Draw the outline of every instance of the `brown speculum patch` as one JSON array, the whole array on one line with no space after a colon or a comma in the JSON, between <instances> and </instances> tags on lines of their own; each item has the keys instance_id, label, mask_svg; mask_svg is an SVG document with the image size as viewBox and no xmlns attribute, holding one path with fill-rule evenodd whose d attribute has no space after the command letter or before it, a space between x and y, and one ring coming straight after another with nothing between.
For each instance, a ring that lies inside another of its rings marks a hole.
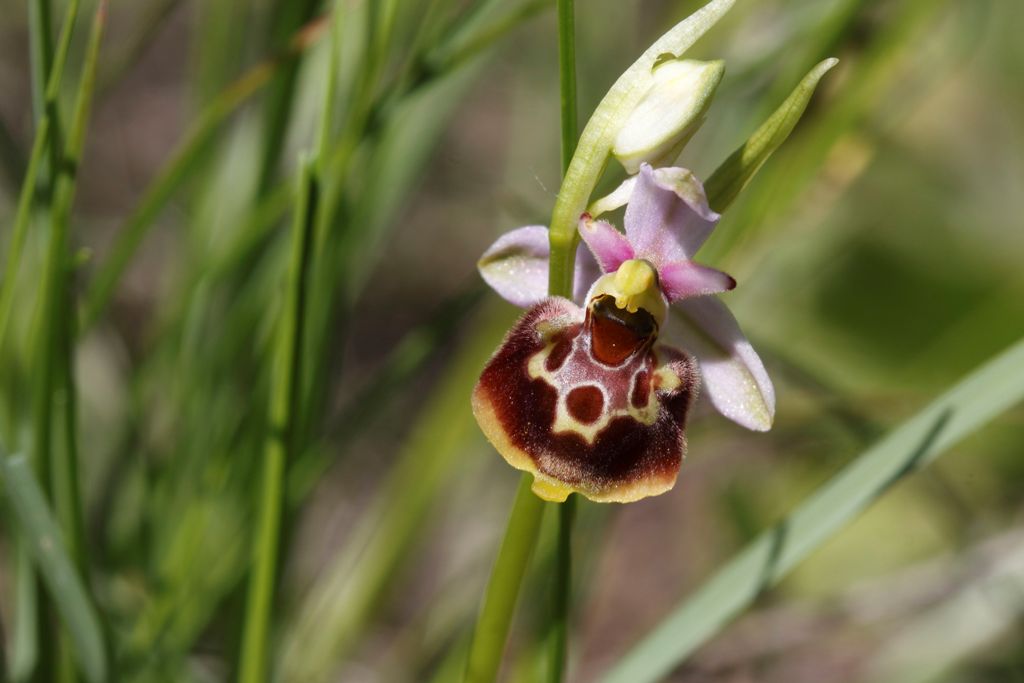
<instances>
[{"instance_id":1,"label":"brown speculum patch","mask_svg":"<svg viewBox=\"0 0 1024 683\"><path fill-rule=\"evenodd\" d=\"M626 502L665 491L673 486L685 449L684 422L698 385L694 362L682 352L657 343L657 324L650 314L641 309L633 313L617 308L613 297L597 297L585 311L565 299L551 298L534 307L517 323L484 370L474 392L473 408L483 431L511 465L535 474L535 492L551 500L561 500L570 491L577 491L594 500Z\"/></svg>"},{"instance_id":2,"label":"brown speculum patch","mask_svg":"<svg viewBox=\"0 0 1024 683\"><path fill-rule=\"evenodd\" d=\"M587 324L590 328L591 342L593 354L596 359L609 365L620 365L630 356L652 344L657 335L657 325L652 315L641 308L632 313L617 307L613 296L605 295L597 298L589 307Z\"/></svg>"}]
</instances>

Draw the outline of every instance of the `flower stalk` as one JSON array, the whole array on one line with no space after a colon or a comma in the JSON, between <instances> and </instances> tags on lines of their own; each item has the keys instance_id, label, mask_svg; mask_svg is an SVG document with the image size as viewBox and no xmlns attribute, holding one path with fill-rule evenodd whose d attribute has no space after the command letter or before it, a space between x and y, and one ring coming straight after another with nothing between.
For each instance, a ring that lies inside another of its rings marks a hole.
<instances>
[{"instance_id":1,"label":"flower stalk","mask_svg":"<svg viewBox=\"0 0 1024 683\"><path fill-rule=\"evenodd\" d=\"M569 618L571 606L572 546L572 532L576 511L577 497L571 494L564 503L549 503L557 509L558 520L551 620L549 627L547 651L548 661L547 673L549 683L560 683L564 677L569 637ZM561 117L561 152L563 180L575 154L578 135L575 50L574 0L558 0L558 34ZM558 272L559 278L554 279L555 269L549 267L549 295L571 297L574 267L574 250L568 245L556 245L549 232L552 259L559 253L559 262L568 265L568 270ZM569 274L567 281L563 273Z\"/></svg>"},{"instance_id":2,"label":"flower stalk","mask_svg":"<svg viewBox=\"0 0 1024 683\"><path fill-rule=\"evenodd\" d=\"M660 38L614 83L591 117L577 143L573 0L558 0L558 13L563 177L549 229L548 296L572 297L575 280L575 256L578 243L577 225L604 170L621 128L652 86L654 64L667 53L678 57L730 8L735 0L713 0ZM523 474L504 539L498 555L470 647L465 683L487 683L496 679L519 588L534 545L541 518L542 503L530 490L530 474ZM552 626L549 633L549 681L560 681L564 670L570 586L571 527L576 505L571 499L559 505L558 541Z\"/></svg>"},{"instance_id":3,"label":"flower stalk","mask_svg":"<svg viewBox=\"0 0 1024 683\"><path fill-rule=\"evenodd\" d=\"M268 670L271 614L274 600L287 463L297 451L296 427L301 399L301 367L306 300L306 288L318 187L314 174L315 162L307 158L301 161L297 195L298 201L294 220L285 304L276 347L263 468L263 478L258 506L257 535L254 547L244 626L239 680L245 683L263 683L271 679Z\"/></svg>"}]
</instances>

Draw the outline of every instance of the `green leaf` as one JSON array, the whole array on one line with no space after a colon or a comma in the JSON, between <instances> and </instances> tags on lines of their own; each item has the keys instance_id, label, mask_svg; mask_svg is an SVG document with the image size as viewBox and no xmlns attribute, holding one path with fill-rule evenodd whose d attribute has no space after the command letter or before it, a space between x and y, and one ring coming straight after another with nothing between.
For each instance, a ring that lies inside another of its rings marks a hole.
<instances>
[{"instance_id":1,"label":"green leaf","mask_svg":"<svg viewBox=\"0 0 1024 683\"><path fill-rule=\"evenodd\" d=\"M749 139L728 157L711 176L704 185L710 206L718 212L724 212L774 151L786 140L801 117L821 78L839 62L833 58L822 61L810 71L778 109L751 135Z\"/></svg>"},{"instance_id":2,"label":"green leaf","mask_svg":"<svg viewBox=\"0 0 1024 683\"><path fill-rule=\"evenodd\" d=\"M642 683L662 680L669 672L743 610L765 589L778 581L827 540L834 536L895 482L941 455L945 450L1024 398L1024 339L977 370L857 458L777 525L761 534L622 658L605 678L603 683Z\"/></svg>"},{"instance_id":3,"label":"green leaf","mask_svg":"<svg viewBox=\"0 0 1024 683\"><path fill-rule=\"evenodd\" d=\"M67 5L53 65L46 85L44 114L38 121L31 151L19 195L10 245L8 249L7 262L0 291L0 348L2 348L13 305L18 268L31 217L31 210L35 195L37 176L41 173L44 153L50 148L52 130L56 113L56 104L78 11L79 0L73 0Z\"/></svg>"},{"instance_id":4,"label":"green leaf","mask_svg":"<svg viewBox=\"0 0 1024 683\"><path fill-rule=\"evenodd\" d=\"M5 487L16 525L23 536L71 638L79 664L86 679L91 683L99 683L107 679L107 662L100 622L90 601L81 577L77 574L65 546L65 542L26 459L23 455L7 456L0 452L0 481Z\"/></svg>"}]
</instances>

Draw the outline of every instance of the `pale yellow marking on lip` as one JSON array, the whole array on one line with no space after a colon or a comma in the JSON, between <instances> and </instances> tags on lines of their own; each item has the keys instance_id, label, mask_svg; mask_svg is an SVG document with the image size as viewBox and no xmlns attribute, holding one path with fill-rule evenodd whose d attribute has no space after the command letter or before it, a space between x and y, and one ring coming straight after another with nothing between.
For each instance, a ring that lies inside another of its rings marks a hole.
<instances>
[{"instance_id":1,"label":"pale yellow marking on lip","mask_svg":"<svg viewBox=\"0 0 1024 683\"><path fill-rule=\"evenodd\" d=\"M653 425L658 419L660 408L654 388L649 392L647 403L642 407L636 408L628 398L626 407L615 410L607 410L608 397L603 387L586 382L561 390L554 374L546 368L546 362L556 343L551 343L530 357L527 368L529 376L534 379L540 379L557 391L556 414L552 429L555 434L574 433L582 437L588 444L593 445L598 435L615 417L628 416L647 426ZM568 393L574 388L585 385L594 386L600 389L604 398L606 407L600 419L593 423L585 424L574 418L568 411L567 402ZM653 373L661 378L661 388L674 389L680 385L680 380L669 368L658 368ZM628 393L632 392L632 378Z\"/></svg>"},{"instance_id":2,"label":"pale yellow marking on lip","mask_svg":"<svg viewBox=\"0 0 1024 683\"><path fill-rule=\"evenodd\" d=\"M534 478L533 491L538 497L551 502L562 502L574 491L595 502L626 503L661 494L673 488L676 480L676 473L666 476L624 482L612 487L588 487L585 481L576 485L561 481L538 470L536 463L530 455L513 444L501 423L484 389L478 386L472 397L472 409L477 421L488 440L509 465L518 470L530 473Z\"/></svg>"}]
</instances>

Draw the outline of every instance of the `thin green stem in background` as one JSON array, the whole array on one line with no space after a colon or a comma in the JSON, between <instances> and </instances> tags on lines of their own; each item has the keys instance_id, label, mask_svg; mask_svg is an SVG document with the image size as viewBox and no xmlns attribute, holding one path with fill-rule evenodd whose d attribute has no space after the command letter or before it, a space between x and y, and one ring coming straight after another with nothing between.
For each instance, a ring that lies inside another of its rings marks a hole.
<instances>
[{"instance_id":1,"label":"thin green stem in background","mask_svg":"<svg viewBox=\"0 0 1024 683\"><path fill-rule=\"evenodd\" d=\"M521 584L534 549L546 504L531 491L532 477L528 474L522 474L504 537L498 553L471 642L464 683L491 683L497 677Z\"/></svg>"},{"instance_id":2,"label":"thin green stem in background","mask_svg":"<svg viewBox=\"0 0 1024 683\"><path fill-rule=\"evenodd\" d=\"M305 159L301 163L297 196L298 200L293 227L291 256L283 311L274 361L269 423L264 455L263 479L258 506L258 520L244 626L239 680L245 683L264 683L269 680L270 625L275 592L287 462L296 453L295 430L301 399L301 369L307 276L318 189L313 160Z\"/></svg>"},{"instance_id":3,"label":"thin green stem in background","mask_svg":"<svg viewBox=\"0 0 1024 683\"><path fill-rule=\"evenodd\" d=\"M52 9L52 0L28 0L28 18L30 38L31 76L33 110L36 122L41 120L46 109L45 98L46 88L53 62Z\"/></svg>"},{"instance_id":4,"label":"thin green stem in background","mask_svg":"<svg viewBox=\"0 0 1024 683\"><path fill-rule=\"evenodd\" d=\"M575 152L578 135L577 93L576 82L574 0L557 0L558 28L558 45L560 84L561 158L563 175L568 168Z\"/></svg>"},{"instance_id":5,"label":"thin green stem in background","mask_svg":"<svg viewBox=\"0 0 1024 683\"><path fill-rule=\"evenodd\" d=\"M560 683L564 677L569 637L572 585L572 530L575 517L578 495L571 494L563 503L549 503L557 509L557 539L552 591L551 621L548 632L548 653L547 680L551 683ZM575 153L578 136L575 48L574 0L558 0L558 42L560 85L561 141L562 172L564 176ZM554 270L549 268L549 294L572 297L572 289L565 290L564 278L550 277ZM574 250L569 248L569 253L559 258L561 262L569 264L569 273L574 271ZM557 243L551 243L552 253L561 248Z\"/></svg>"},{"instance_id":6,"label":"thin green stem in background","mask_svg":"<svg viewBox=\"0 0 1024 683\"><path fill-rule=\"evenodd\" d=\"M58 123L55 119L57 112L57 100L75 23L78 15L79 0L71 0L66 8L56 53L46 86L45 96L46 104L42 118L38 120L29 159L19 195L7 257L0 294L0 350L3 346L13 305L18 268L32 215L32 208L35 197L37 182L43 163L43 154L57 145L56 136L51 134Z\"/></svg>"},{"instance_id":7,"label":"thin green stem in background","mask_svg":"<svg viewBox=\"0 0 1024 683\"><path fill-rule=\"evenodd\" d=\"M71 268L69 241L71 212L92 104L99 50L106 16L106 2L101 2L95 13L76 99L71 128L66 147L59 156L52 207L50 237L44 270L35 349L38 353L34 408L33 457L42 483L50 487L55 511L72 559L80 568L85 566L78 474L72 371L73 342L69 335L73 332L69 319L72 315L69 272ZM63 628L59 637L58 680L73 682L76 678L70 642ZM64 432L64 443L53 444L54 431ZM58 398L62 400L60 415L54 409Z\"/></svg>"},{"instance_id":8,"label":"thin green stem in background","mask_svg":"<svg viewBox=\"0 0 1024 683\"><path fill-rule=\"evenodd\" d=\"M263 145L256 195L261 196L273 186L292 113L294 96L297 86L302 54L296 54L295 58L283 64L276 70L267 89L264 113L262 141ZM294 32L313 19L319 3L315 0L278 0L272 5L270 33L270 45L272 53L279 54L286 50Z\"/></svg>"}]
</instances>

